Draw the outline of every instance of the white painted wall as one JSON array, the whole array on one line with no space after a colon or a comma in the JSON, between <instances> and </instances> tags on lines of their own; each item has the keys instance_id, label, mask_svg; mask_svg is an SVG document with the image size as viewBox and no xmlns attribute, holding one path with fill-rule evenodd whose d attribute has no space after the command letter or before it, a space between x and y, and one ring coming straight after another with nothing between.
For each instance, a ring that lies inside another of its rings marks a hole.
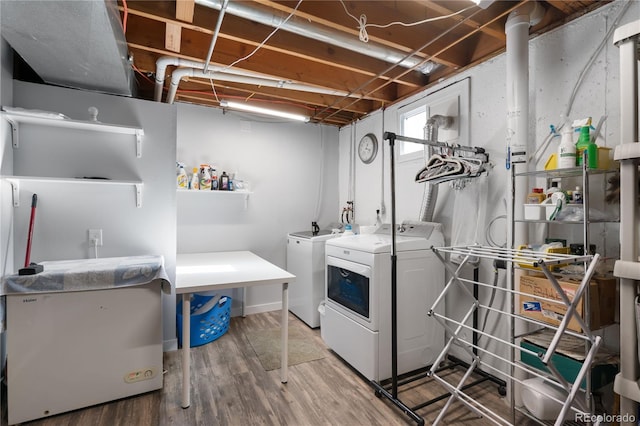
<instances>
[{"instance_id":1,"label":"white painted wall","mask_svg":"<svg viewBox=\"0 0 640 426\"><path fill-rule=\"evenodd\" d=\"M322 229L339 219L337 186L338 178L338 164L337 128L328 126L298 123L230 112L188 104L178 104L177 160L186 164L188 171L202 163L213 164L219 173L225 171L229 174L237 171L242 178L250 183L251 194L245 207L244 196L215 193L177 193L177 249L179 253L228 250L250 250L281 267L286 268L286 235L291 232L311 229L311 222L316 220ZM247 289L246 298L246 314L279 309L281 298L279 286ZM236 312L240 302L241 292L234 290L233 295Z\"/></svg>"},{"instance_id":2,"label":"white painted wall","mask_svg":"<svg viewBox=\"0 0 640 426\"><path fill-rule=\"evenodd\" d=\"M136 158L135 136L24 125L20 127L20 147L13 150L13 174L20 175L71 177L86 176L99 176L122 180L144 181L142 208L135 208L135 187L56 183L32 183L21 180L20 193L20 207L11 209L9 213L13 225L15 262L7 268L9 273L23 266L32 194L38 193L38 204L31 256L32 261L75 259L93 257L94 253L88 242L88 228L102 228L104 245L99 248L99 257L108 257L151 254L163 255L167 271L172 282L175 278L175 256L176 224L174 178L176 115L175 106L57 87L14 81L13 90L14 106L62 113L73 119L83 120L88 119L87 109L93 105L99 109L98 120L103 122L144 128L145 134L142 146L142 158ZM165 349L175 348L175 294L165 296L163 300ZM3 204L11 203L10 197L3 197ZM8 241L2 240L3 251Z\"/></svg>"},{"instance_id":3,"label":"white painted wall","mask_svg":"<svg viewBox=\"0 0 640 426\"><path fill-rule=\"evenodd\" d=\"M494 168L486 179L489 190L485 200L486 220L480 224L478 243L487 244L485 228L489 221L496 219L491 231L492 238L498 242L506 242L507 221L496 217L506 214L505 202L509 174L505 167L506 141L506 60L502 54L382 111L378 111L350 126L340 129L340 206L344 205L349 196L349 160L350 143L357 143L366 132L373 131L382 139L382 130L398 132L397 109L435 93L457 81L470 78L470 145L483 147L489 152ZM560 116L567 108L568 102L579 75L623 8L630 5L621 20L620 25L633 21L640 15L640 2L617 1L551 32L532 39L529 44L530 50L530 153L548 136L551 123L557 126L562 123ZM608 115L598 145L612 147L619 143L619 66L618 51L609 38L589 71L585 73L570 113L572 119L592 116L595 123L603 115ZM390 222L389 157L388 141L384 141L384 163L381 154L370 166L355 161L355 198L356 221L363 226L375 224L375 211L380 205L384 187L385 222ZM424 164L422 160L397 163L396 189L397 221L417 220L422 200L423 185L414 183L415 174ZM455 198L464 197L445 184L440 185L434 220L444 224L446 243L450 244L455 225L453 218ZM608 255L617 256L618 226L597 230L591 235L601 253L604 246ZM508 322L494 316L489 322L487 329L503 337L509 336ZM559 141L558 136L542 154L540 163L529 165L530 169L543 169L547 157L556 151ZM493 282L493 270L490 264L481 264L480 281L487 283ZM607 328L605 337L608 344L614 347L618 346L618 328ZM459 300L457 296L447 300L447 311L454 316L459 314L453 299ZM470 205L467 216L469 221L475 220L476 208ZM491 292L481 289L480 296L482 302L487 302ZM507 302L498 296L495 303L500 306ZM498 282L504 287L504 273ZM351 134L355 125L355 137ZM560 231L551 229L551 233Z\"/></svg>"}]
</instances>

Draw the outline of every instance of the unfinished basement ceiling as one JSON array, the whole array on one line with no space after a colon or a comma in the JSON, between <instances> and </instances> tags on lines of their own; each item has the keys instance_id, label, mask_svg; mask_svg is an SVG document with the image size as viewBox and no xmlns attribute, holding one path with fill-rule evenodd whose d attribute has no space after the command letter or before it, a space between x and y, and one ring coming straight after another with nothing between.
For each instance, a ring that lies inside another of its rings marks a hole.
<instances>
[{"instance_id":1,"label":"unfinished basement ceiling","mask_svg":"<svg viewBox=\"0 0 640 426\"><path fill-rule=\"evenodd\" d=\"M468 0L444 1L411 0L393 1L350 1L330 0L272 1L267 0L243 1L203 0L153 1L120 0L117 4L122 19L126 41L136 74L136 97L153 100L155 79L158 75L162 83L162 102L167 101L173 73L179 67L194 68L194 73L181 71L185 76L175 83L174 101L216 106L222 101L236 100L310 116L312 121L342 126L418 92L470 66L475 65L504 51L506 39L504 25L509 13L528 1L494 1L485 10ZM544 19L530 31L532 36L545 32L606 4L611 1L552 1L538 1L545 9ZM201 64L207 59L214 33L217 35L209 64L210 78L203 77ZM165 73L157 74L156 61L163 56L173 58ZM370 24L386 25L393 22L414 23L426 20L431 21L411 26L393 25L381 29ZM366 21L366 34L359 34L359 21ZM95 86L99 87L100 75L95 74ZM285 21L281 28L274 32L275 27Z\"/></svg>"}]
</instances>

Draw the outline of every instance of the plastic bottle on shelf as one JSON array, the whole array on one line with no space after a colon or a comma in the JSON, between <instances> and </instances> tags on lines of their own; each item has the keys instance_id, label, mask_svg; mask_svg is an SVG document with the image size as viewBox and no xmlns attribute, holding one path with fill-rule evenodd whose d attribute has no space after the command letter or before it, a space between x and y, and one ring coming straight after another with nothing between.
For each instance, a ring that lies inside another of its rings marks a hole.
<instances>
[{"instance_id":1,"label":"plastic bottle on shelf","mask_svg":"<svg viewBox=\"0 0 640 426\"><path fill-rule=\"evenodd\" d=\"M229 190L229 177L225 171L223 171L222 174L219 179L219 189L222 190Z\"/></svg>"},{"instance_id":2,"label":"plastic bottle on shelf","mask_svg":"<svg viewBox=\"0 0 640 426\"><path fill-rule=\"evenodd\" d=\"M188 177L186 172L184 168L184 164L177 162L178 169L177 170L177 188L182 189L187 189L188 185Z\"/></svg>"},{"instance_id":3,"label":"plastic bottle on shelf","mask_svg":"<svg viewBox=\"0 0 640 426\"><path fill-rule=\"evenodd\" d=\"M572 193L572 203L575 204L583 204L583 193L580 186L576 186L576 188Z\"/></svg>"},{"instance_id":4,"label":"plastic bottle on shelf","mask_svg":"<svg viewBox=\"0 0 640 426\"><path fill-rule=\"evenodd\" d=\"M199 188L199 181L198 170L195 166L192 171L193 171L189 187L189 189L194 190L198 190Z\"/></svg>"},{"instance_id":5,"label":"plastic bottle on shelf","mask_svg":"<svg viewBox=\"0 0 640 426\"><path fill-rule=\"evenodd\" d=\"M352 230L352 225L350 224L346 224L345 227L345 229L342 235L342 236L346 236L355 235L353 231Z\"/></svg>"},{"instance_id":6,"label":"plastic bottle on shelf","mask_svg":"<svg viewBox=\"0 0 640 426\"><path fill-rule=\"evenodd\" d=\"M551 185L546 191L546 198L551 198L553 194L553 193L561 191L560 182L556 180L552 180L554 181L551 181Z\"/></svg>"},{"instance_id":7,"label":"plastic bottle on shelf","mask_svg":"<svg viewBox=\"0 0 640 426\"><path fill-rule=\"evenodd\" d=\"M597 152L597 145L591 141L590 134L590 123L589 125L581 126L580 135L576 147L577 166L583 166L586 151L587 167L591 169L596 169L598 165Z\"/></svg>"},{"instance_id":8,"label":"plastic bottle on shelf","mask_svg":"<svg viewBox=\"0 0 640 426\"><path fill-rule=\"evenodd\" d=\"M211 190L218 190L219 183L216 169L213 167L211 167L211 172L210 170L211 178Z\"/></svg>"},{"instance_id":9,"label":"plastic bottle on shelf","mask_svg":"<svg viewBox=\"0 0 640 426\"><path fill-rule=\"evenodd\" d=\"M211 176L209 173L209 166L203 163L200 167L200 174L199 172L200 184L199 189L202 190L211 190Z\"/></svg>"},{"instance_id":10,"label":"plastic bottle on shelf","mask_svg":"<svg viewBox=\"0 0 640 426\"><path fill-rule=\"evenodd\" d=\"M560 144L558 148L558 159L557 168L562 169L576 167L576 146L573 140L573 130L570 123L566 122L563 128Z\"/></svg>"}]
</instances>

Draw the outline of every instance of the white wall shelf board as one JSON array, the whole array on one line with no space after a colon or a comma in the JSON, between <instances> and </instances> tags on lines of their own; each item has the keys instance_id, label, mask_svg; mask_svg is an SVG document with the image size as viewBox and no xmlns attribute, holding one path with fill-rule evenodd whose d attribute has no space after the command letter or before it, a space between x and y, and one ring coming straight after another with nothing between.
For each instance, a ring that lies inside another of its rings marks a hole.
<instances>
[{"instance_id":1,"label":"white wall shelf board","mask_svg":"<svg viewBox=\"0 0 640 426\"><path fill-rule=\"evenodd\" d=\"M141 128L103 123L96 121L85 121L69 119L62 115L57 116L52 113L50 114L26 111L24 113L18 112L9 112L5 110L2 113L3 117L10 123L12 130L12 144L13 148L19 148L19 128L21 123L63 128L120 134L127 134L134 135L136 139L136 155L139 159L142 154L142 137L145 131Z\"/></svg>"},{"instance_id":2,"label":"white wall shelf board","mask_svg":"<svg viewBox=\"0 0 640 426\"><path fill-rule=\"evenodd\" d=\"M252 192L248 191L235 191L213 190L199 190L177 189L177 194L193 194L190 196L197 196L219 198L217 197L225 198L244 197L245 209L248 207L248 200Z\"/></svg>"},{"instance_id":3,"label":"white wall shelf board","mask_svg":"<svg viewBox=\"0 0 640 426\"><path fill-rule=\"evenodd\" d=\"M13 207L19 207L20 181L25 181L43 183L83 184L102 185L113 185L134 186L136 190L136 207L142 207L142 196L143 182L137 181L102 179L70 178L47 177L25 176L2 176L2 178L8 181L12 185Z\"/></svg>"}]
</instances>

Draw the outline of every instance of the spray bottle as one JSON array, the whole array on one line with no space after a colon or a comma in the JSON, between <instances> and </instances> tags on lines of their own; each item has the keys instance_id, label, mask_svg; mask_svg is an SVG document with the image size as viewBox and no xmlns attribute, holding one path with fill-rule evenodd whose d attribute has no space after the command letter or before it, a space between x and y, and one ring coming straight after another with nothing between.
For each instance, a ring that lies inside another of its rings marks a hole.
<instances>
[{"instance_id":1,"label":"spray bottle","mask_svg":"<svg viewBox=\"0 0 640 426\"><path fill-rule=\"evenodd\" d=\"M576 146L573 140L573 130L570 122L566 121L563 127L561 139L558 149L558 159L557 168L562 169L576 167Z\"/></svg>"},{"instance_id":2,"label":"spray bottle","mask_svg":"<svg viewBox=\"0 0 640 426\"><path fill-rule=\"evenodd\" d=\"M598 165L597 152L597 145L591 140L590 136L591 116L587 119L583 120L578 120L574 123L574 127L580 127L580 135L576 147L577 165L582 167L585 156L586 151L587 167L591 169L596 169Z\"/></svg>"},{"instance_id":3,"label":"spray bottle","mask_svg":"<svg viewBox=\"0 0 640 426\"><path fill-rule=\"evenodd\" d=\"M201 164L200 167L200 182L199 189L202 190L211 190L211 176L209 172L209 165L207 164Z\"/></svg>"},{"instance_id":4,"label":"spray bottle","mask_svg":"<svg viewBox=\"0 0 640 426\"><path fill-rule=\"evenodd\" d=\"M187 189L188 185L188 177L186 172L184 168L184 164L179 162L177 162L177 188L180 189Z\"/></svg>"}]
</instances>

